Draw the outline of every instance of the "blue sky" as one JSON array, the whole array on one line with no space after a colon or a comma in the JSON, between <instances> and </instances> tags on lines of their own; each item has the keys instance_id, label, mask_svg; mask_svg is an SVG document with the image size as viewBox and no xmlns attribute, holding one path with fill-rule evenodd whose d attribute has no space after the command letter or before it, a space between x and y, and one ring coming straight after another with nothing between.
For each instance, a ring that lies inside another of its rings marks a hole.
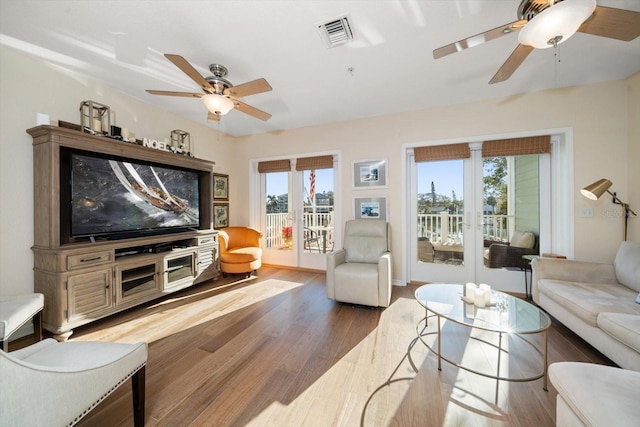
<instances>
[{"instance_id":1,"label":"blue sky","mask_svg":"<svg viewBox=\"0 0 640 427\"><path fill-rule=\"evenodd\" d=\"M267 177L267 195L274 195L279 196L288 192L288 173L284 172L280 173L270 173ZM333 191L333 169L320 169L316 171L316 185L315 183L316 193L322 193L326 191ZM310 184L308 176L309 171L305 171L305 179L304 186L307 191L309 191Z\"/></svg>"},{"instance_id":2,"label":"blue sky","mask_svg":"<svg viewBox=\"0 0 640 427\"><path fill-rule=\"evenodd\" d=\"M452 197L452 190L455 191L456 197L460 201L463 197L463 160L449 160L445 161L440 161L420 163L417 164L418 178L418 193L431 193L431 183L433 180L436 193L448 197Z\"/></svg>"},{"instance_id":3,"label":"blue sky","mask_svg":"<svg viewBox=\"0 0 640 427\"><path fill-rule=\"evenodd\" d=\"M452 190L455 191L457 200L462 199L463 191L463 185L462 160L454 160L450 161L442 161L423 163L417 164L418 176L418 193L431 193L431 182L434 182L436 193L449 197L452 197ZM287 173L283 172L281 173L269 173L267 179L267 194L279 196L288 192ZM316 171L316 193L321 193L325 191L333 191L333 169L321 169ZM308 171L305 174L304 188L309 190L309 186Z\"/></svg>"}]
</instances>

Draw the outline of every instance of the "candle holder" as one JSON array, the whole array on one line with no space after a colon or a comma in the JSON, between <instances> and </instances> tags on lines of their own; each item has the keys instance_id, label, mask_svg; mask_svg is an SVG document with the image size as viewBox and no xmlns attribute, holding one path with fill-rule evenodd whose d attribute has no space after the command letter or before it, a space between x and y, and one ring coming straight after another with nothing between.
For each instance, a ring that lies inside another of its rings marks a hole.
<instances>
[{"instance_id":1,"label":"candle holder","mask_svg":"<svg viewBox=\"0 0 640 427\"><path fill-rule=\"evenodd\" d=\"M81 126L83 131L88 133L102 135L110 135L111 124L110 121L110 107L91 100L80 102L80 110Z\"/></svg>"},{"instance_id":2,"label":"candle holder","mask_svg":"<svg viewBox=\"0 0 640 427\"><path fill-rule=\"evenodd\" d=\"M179 129L171 130L171 147L177 152L185 154L191 152L191 140L190 133Z\"/></svg>"}]
</instances>

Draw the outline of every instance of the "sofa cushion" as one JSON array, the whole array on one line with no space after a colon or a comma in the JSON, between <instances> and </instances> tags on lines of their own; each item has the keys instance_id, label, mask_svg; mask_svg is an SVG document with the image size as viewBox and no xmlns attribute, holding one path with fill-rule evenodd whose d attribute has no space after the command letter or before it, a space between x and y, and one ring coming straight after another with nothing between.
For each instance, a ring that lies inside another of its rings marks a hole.
<instances>
[{"instance_id":1,"label":"sofa cushion","mask_svg":"<svg viewBox=\"0 0 640 427\"><path fill-rule=\"evenodd\" d=\"M593 426L637 426L640 418L640 407L637 394L640 386L640 372L633 371L607 366L588 363L566 362L556 362L549 366L549 379L567 405L580 419L584 425ZM562 425L563 417L557 425Z\"/></svg>"},{"instance_id":2,"label":"sofa cushion","mask_svg":"<svg viewBox=\"0 0 640 427\"><path fill-rule=\"evenodd\" d=\"M640 314L636 315L619 313L602 312L597 318L597 324L599 328L609 335L626 345L639 352L640 352Z\"/></svg>"},{"instance_id":3,"label":"sofa cushion","mask_svg":"<svg viewBox=\"0 0 640 427\"><path fill-rule=\"evenodd\" d=\"M618 282L640 293L640 244L626 241L621 244L614 261L614 266L616 277Z\"/></svg>"},{"instance_id":4,"label":"sofa cushion","mask_svg":"<svg viewBox=\"0 0 640 427\"><path fill-rule=\"evenodd\" d=\"M537 284L539 291L591 326L596 327L598 315L603 312L620 313L640 315L640 305L634 303L635 292L619 284L588 283L564 281L549 279L540 279Z\"/></svg>"},{"instance_id":5,"label":"sofa cushion","mask_svg":"<svg viewBox=\"0 0 640 427\"><path fill-rule=\"evenodd\" d=\"M335 287L335 299L339 301L370 306L379 306L380 302L378 298L378 281L379 273L377 264L367 263L345 263L335 267L335 280L344 285Z\"/></svg>"},{"instance_id":6,"label":"sofa cushion","mask_svg":"<svg viewBox=\"0 0 640 427\"><path fill-rule=\"evenodd\" d=\"M515 231L510 242L510 246L517 247L526 248L530 249L534 247L535 243L535 237L532 232Z\"/></svg>"}]
</instances>

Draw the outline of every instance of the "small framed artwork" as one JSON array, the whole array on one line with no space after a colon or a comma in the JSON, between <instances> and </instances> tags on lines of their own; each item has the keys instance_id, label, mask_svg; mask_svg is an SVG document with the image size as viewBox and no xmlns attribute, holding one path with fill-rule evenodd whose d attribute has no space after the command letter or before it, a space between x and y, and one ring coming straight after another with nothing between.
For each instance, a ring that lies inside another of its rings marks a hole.
<instances>
[{"instance_id":1,"label":"small framed artwork","mask_svg":"<svg viewBox=\"0 0 640 427\"><path fill-rule=\"evenodd\" d=\"M388 215L387 214L388 210L387 197L364 197L360 198L354 198L354 219L380 219L387 220Z\"/></svg>"},{"instance_id":2,"label":"small framed artwork","mask_svg":"<svg viewBox=\"0 0 640 427\"><path fill-rule=\"evenodd\" d=\"M386 158L381 160L366 160L353 162L353 188L356 189L379 188L383 188L387 187L387 162Z\"/></svg>"},{"instance_id":3,"label":"small framed artwork","mask_svg":"<svg viewBox=\"0 0 640 427\"><path fill-rule=\"evenodd\" d=\"M223 228L229 226L229 206L228 202L223 204L214 204L213 208L214 220L214 228Z\"/></svg>"},{"instance_id":4,"label":"small framed artwork","mask_svg":"<svg viewBox=\"0 0 640 427\"><path fill-rule=\"evenodd\" d=\"M213 174L214 196L214 200L229 200L229 176L222 174Z\"/></svg>"}]
</instances>

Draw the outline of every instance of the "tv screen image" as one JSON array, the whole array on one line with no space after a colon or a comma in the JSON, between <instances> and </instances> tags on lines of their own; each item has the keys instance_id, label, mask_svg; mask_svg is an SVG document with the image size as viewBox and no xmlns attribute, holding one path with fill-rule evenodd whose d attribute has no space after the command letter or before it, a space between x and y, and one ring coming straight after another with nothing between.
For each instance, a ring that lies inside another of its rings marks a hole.
<instances>
[{"instance_id":1,"label":"tv screen image","mask_svg":"<svg viewBox=\"0 0 640 427\"><path fill-rule=\"evenodd\" d=\"M165 166L145 164L73 153L70 158L71 168L71 237L108 235L116 238L118 233L147 232L167 232L199 227L199 176L197 172Z\"/></svg>"}]
</instances>

